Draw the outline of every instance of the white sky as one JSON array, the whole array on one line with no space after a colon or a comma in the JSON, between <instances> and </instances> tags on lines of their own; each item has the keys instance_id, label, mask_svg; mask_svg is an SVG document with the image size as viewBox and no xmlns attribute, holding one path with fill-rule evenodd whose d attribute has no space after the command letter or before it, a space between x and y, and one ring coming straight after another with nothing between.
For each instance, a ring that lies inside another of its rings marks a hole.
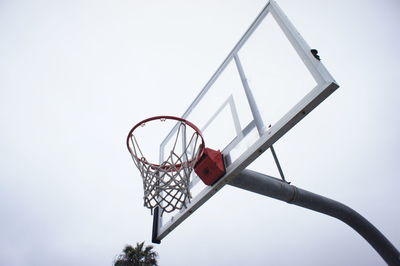
<instances>
[{"instance_id":1,"label":"white sky","mask_svg":"<svg viewBox=\"0 0 400 266\"><path fill-rule=\"evenodd\" d=\"M0 265L109 265L126 244L151 240L151 217L148 210L143 207L141 179L130 158L125 146L125 138L131 126L148 116L162 114L181 115L242 34L264 5L266 1L126 1L12 1L2 0L0 7ZM398 202L400 142L399 114L400 96L397 83L400 67L399 46L400 5L398 1L299 1L281 0L277 2L310 45L318 49L324 63L341 87L298 125L275 146L288 179L296 186L337 200L355 209L381 230L396 247L400 248L400 219ZM345 224L330 217L227 186L154 248L160 253L159 265L384 265L383 261L367 242ZM260 162L253 167L263 172ZM271 159L266 155L258 160Z\"/></svg>"}]
</instances>

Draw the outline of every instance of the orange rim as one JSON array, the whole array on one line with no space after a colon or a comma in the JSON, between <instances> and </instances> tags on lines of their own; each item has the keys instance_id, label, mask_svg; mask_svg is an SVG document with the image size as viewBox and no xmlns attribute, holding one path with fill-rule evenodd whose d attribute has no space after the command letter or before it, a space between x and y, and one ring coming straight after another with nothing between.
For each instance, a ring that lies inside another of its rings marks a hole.
<instances>
[{"instance_id":1,"label":"orange rim","mask_svg":"<svg viewBox=\"0 0 400 266\"><path fill-rule=\"evenodd\" d=\"M135 157L136 159L145 164L151 166L155 168L163 168L168 170L166 171L178 171L182 166L182 164L175 164L165 165L161 166L161 165L149 162L137 157L131 149L129 142L134 131L140 126L148 122L156 120L174 120L182 122L187 125L191 127L200 137L201 138L200 151L195 161L199 160L204 153L205 145L204 139L201 132L196 125L185 119L173 116L154 116L141 121L134 126L129 132L126 141L127 147L131 155ZM193 161L195 160L193 160L189 162L189 163Z\"/></svg>"}]
</instances>

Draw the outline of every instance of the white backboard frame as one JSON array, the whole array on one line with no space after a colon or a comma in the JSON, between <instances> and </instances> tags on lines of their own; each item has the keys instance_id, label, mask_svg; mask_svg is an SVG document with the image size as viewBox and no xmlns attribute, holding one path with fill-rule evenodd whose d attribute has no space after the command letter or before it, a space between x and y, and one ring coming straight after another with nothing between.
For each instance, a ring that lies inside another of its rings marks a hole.
<instances>
[{"instance_id":1,"label":"white backboard frame","mask_svg":"<svg viewBox=\"0 0 400 266\"><path fill-rule=\"evenodd\" d=\"M253 117L253 121L243 129L239 129L243 136L252 129L257 128L259 135L259 139L234 161L231 161L229 157L229 146L222 151L224 155L226 164L226 174L217 182L212 186L208 186L204 189L188 203L186 208L178 212L167 221L162 221L161 212L154 211L153 238L153 242L158 243L202 205L259 156L270 147L296 124L301 120L339 87L333 78L321 62L311 53L311 49L292 24L277 4L276 2L271 0L266 5L245 33L200 92L193 102L181 117L186 119L232 60L234 60L243 84ZM267 15L272 15L279 26L316 82L316 86L299 102L288 111L284 116L268 129L264 125L260 117L250 89L248 88L238 54L239 51ZM165 143L169 140L173 133L172 131L160 146L160 158L163 157ZM224 104L231 104L230 99Z\"/></svg>"}]
</instances>

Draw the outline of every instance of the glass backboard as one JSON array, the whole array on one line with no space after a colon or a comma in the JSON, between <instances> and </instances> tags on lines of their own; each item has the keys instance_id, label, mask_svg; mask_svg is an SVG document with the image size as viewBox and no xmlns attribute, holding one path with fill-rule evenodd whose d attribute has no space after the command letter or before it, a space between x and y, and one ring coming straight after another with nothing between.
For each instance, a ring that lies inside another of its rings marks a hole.
<instances>
[{"instance_id":1,"label":"glass backboard","mask_svg":"<svg viewBox=\"0 0 400 266\"><path fill-rule=\"evenodd\" d=\"M153 242L158 243L188 217L264 152L338 88L337 84L321 62L316 50L311 49L279 7L275 1L269 1L260 13L181 117L193 123L202 131L207 147L222 150L227 173L212 186L205 186L193 172L190 179L190 192L192 197L183 209L161 214L157 209L154 211ZM167 148L173 134L167 134L160 146L160 163L164 160L163 156L168 153Z\"/></svg>"}]
</instances>

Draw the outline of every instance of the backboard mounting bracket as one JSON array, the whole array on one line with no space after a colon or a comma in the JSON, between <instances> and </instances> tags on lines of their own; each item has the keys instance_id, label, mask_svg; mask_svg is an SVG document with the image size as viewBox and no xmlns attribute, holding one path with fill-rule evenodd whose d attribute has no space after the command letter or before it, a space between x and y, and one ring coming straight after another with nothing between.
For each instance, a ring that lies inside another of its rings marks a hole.
<instances>
[{"instance_id":1,"label":"backboard mounting bracket","mask_svg":"<svg viewBox=\"0 0 400 266\"><path fill-rule=\"evenodd\" d=\"M286 181L285 177L283 173L283 171L280 164L274 148L272 144L270 147L270 149L272 154L277 167L281 178L283 181L289 184L292 183L287 181Z\"/></svg>"},{"instance_id":2,"label":"backboard mounting bracket","mask_svg":"<svg viewBox=\"0 0 400 266\"><path fill-rule=\"evenodd\" d=\"M160 221L160 211L158 206L154 208L153 212L153 218L152 235L152 243L158 244L162 243L160 242L162 241L157 238L159 225Z\"/></svg>"}]
</instances>

